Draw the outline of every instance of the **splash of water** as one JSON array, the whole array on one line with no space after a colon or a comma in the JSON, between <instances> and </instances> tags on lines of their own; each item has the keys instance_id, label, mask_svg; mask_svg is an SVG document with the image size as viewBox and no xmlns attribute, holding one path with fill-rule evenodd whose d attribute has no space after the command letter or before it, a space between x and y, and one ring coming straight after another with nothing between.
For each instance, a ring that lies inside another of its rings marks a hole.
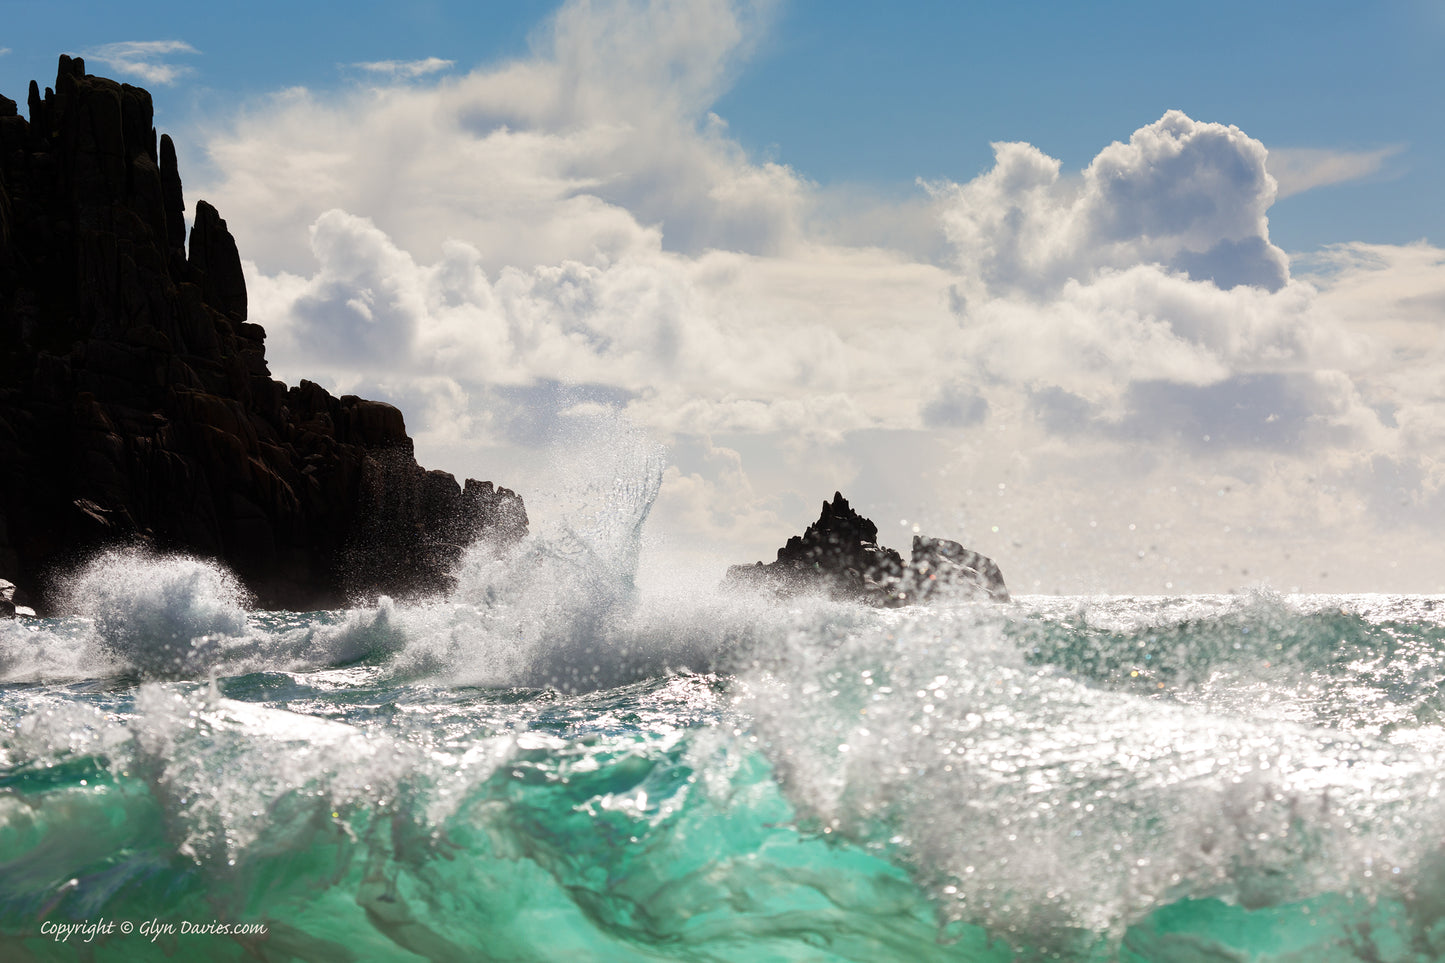
<instances>
[{"instance_id":1,"label":"splash of water","mask_svg":"<svg viewBox=\"0 0 1445 963\"><path fill-rule=\"evenodd\" d=\"M550 686L571 691L597 688L646 676L655 653L635 651L628 641L628 627L638 605L636 578L645 522L662 483L664 460L662 449L614 414L587 419L586 428L558 448L566 453L565 463L553 467L552 474L569 482L549 497L536 497L538 525L512 552L498 559L492 545L475 545L464 555L450 599L401 611L396 621L411 639L407 651L396 659L399 670L429 674L441 673L454 682L494 685Z\"/></svg>"},{"instance_id":2,"label":"splash of water","mask_svg":"<svg viewBox=\"0 0 1445 963\"><path fill-rule=\"evenodd\" d=\"M796 632L744 679L744 707L805 823L905 862L936 898L942 919L979 924L1019 944L1078 960L1101 933L1116 947L1130 927L1170 900L1222 901L1251 910L1335 896L1374 900L1387 893L1440 891L1440 865L1428 856L1445 830L1445 807L1438 800L1445 743L1434 726L1395 731L1401 713L1392 700L1413 698L1403 678L1421 671L1420 653L1430 652L1429 677L1439 684L1439 632L1416 624L1405 634L1337 608L1313 615L1278 599L1219 598L1157 613L1123 599L1097 618L1068 613L1058 626L982 606L888 612L835 633ZM1275 686L1240 669L1282 659L1315 676L1309 686ZM1274 712L1268 701L1297 698L1295 712ZM1183 944L1162 939L1162 958L1173 959ZM1360 665L1365 651L1381 659L1378 668ZM1335 707L1302 714L1298 708L1324 702ZM1361 686L1377 675L1379 697ZM1079 603L1037 600L1064 610Z\"/></svg>"},{"instance_id":3,"label":"splash of water","mask_svg":"<svg viewBox=\"0 0 1445 963\"><path fill-rule=\"evenodd\" d=\"M102 554L80 569L70 580L65 592L70 610L91 621L96 649L126 668L146 677L184 678L203 673L216 662L228 639L246 635L245 592L236 579L222 567L182 556L160 557L142 550L118 550Z\"/></svg>"}]
</instances>

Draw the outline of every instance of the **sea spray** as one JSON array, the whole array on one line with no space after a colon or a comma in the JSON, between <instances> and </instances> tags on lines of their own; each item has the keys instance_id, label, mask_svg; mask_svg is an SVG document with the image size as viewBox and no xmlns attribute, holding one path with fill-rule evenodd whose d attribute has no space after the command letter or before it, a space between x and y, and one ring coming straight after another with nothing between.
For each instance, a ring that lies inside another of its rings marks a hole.
<instances>
[{"instance_id":1,"label":"sea spray","mask_svg":"<svg viewBox=\"0 0 1445 963\"><path fill-rule=\"evenodd\" d=\"M659 668L650 652L638 652L628 645L626 624L638 601L636 579L644 525L660 487L665 463L662 450L636 429L609 413L584 416L560 444L552 476L569 480L561 490L537 499L533 532L500 558L488 544L475 546L463 557L450 598L404 610L396 619L412 639L411 649L397 660L398 666L412 672L431 672L445 666L452 682L497 685L551 686L567 690L598 688L647 677Z\"/></svg>"},{"instance_id":2,"label":"sea spray","mask_svg":"<svg viewBox=\"0 0 1445 963\"><path fill-rule=\"evenodd\" d=\"M116 550L99 555L70 579L65 591L68 609L91 621L99 649L145 677L190 678L213 664L226 638L245 635L245 592L231 574L219 566L180 556L159 557L143 550Z\"/></svg>"},{"instance_id":3,"label":"sea spray","mask_svg":"<svg viewBox=\"0 0 1445 963\"><path fill-rule=\"evenodd\" d=\"M445 611L465 644L464 619L489 610L456 602L333 613L248 615L244 662L270 651L290 665L303 638L334 640L334 665L221 674L217 696L202 679L115 688L28 683L3 690L8 735L0 738L0 931L43 959L37 919L226 917L269 925L266 954L282 959L480 958L949 960L1258 958L1431 959L1445 901L1436 844L1441 828L1430 721L1361 733L1215 708L1209 675L1150 692L1120 681L1123 652L1173 631L1238 637L1269 620L1277 639L1321 635L1318 620L1356 636L1347 648L1383 631L1417 683L1437 626L1351 603L1271 600L1267 620L1246 600L1213 599L1175 615L1142 601L1132 623L1127 602L1026 599L1016 608L984 604L884 612L820 600L773 601L704 595L637 601L612 619L607 644L588 656L638 668L622 647L708 655L711 673L661 669L636 681L571 693L529 685L534 661L480 689L447 681L454 662L420 675L401 672L408 651L428 640L394 624L421 611ZM1067 670L1045 659L1039 633L1075 632L1073 646L1110 650L1098 674ZM1300 661L1344 673L1326 646L1301 647ZM1357 671L1388 686L1402 676L1374 663ZM217 937L216 959L248 944ZM1357 711L1392 718L1385 698Z\"/></svg>"},{"instance_id":4,"label":"sea spray","mask_svg":"<svg viewBox=\"0 0 1445 963\"><path fill-rule=\"evenodd\" d=\"M141 549L119 549L99 554L62 581L61 595L71 616L0 623L0 682L79 679L125 674L148 678L189 678L218 663L247 634L246 595L232 575L216 564L180 556L163 556Z\"/></svg>"},{"instance_id":5,"label":"sea spray","mask_svg":"<svg viewBox=\"0 0 1445 963\"><path fill-rule=\"evenodd\" d=\"M76 680L110 676L119 670L119 663L114 657L97 649L91 625L80 620L26 619L22 620L0 620L0 683Z\"/></svg>"},{"instance_id":6,"label":"sea spray","mask_svg":"<svg viewBox=\"0 0 1445 963\"><path fill-rule=\"evenodd\" d=\"M1157 905L1182 898L1220 899L1252 909L1339 895L1436 891L1439 865L1421 857L1445 831L1445 808L1439 801L1440 738L1383 740L1363 732L1313 728L1267 709L1281 690L1263 685L1254 700L1267 708L1259 720L1240 712L1237 694L1219 697L1212 678L1198 679L1179 696L1152 680L1148 690L1117 685L1117 660L1152 661L1135 643L1185 631L1202 649L1239 654L1243 628L1261 631L1274 658L1293 637L1319 670L1341 657L1354 663L1356 709L1372 704L1358 684L1381 666L1358 666L1361 619L1334 609L1322 631L1315 616L1281 604L1233 601L1203 626L1152 618L1123 631L1123 651L1104 651L1115 638L1075 627L1067 649L1074 662L1093 643L1096 678L1077 679L1017 640L1039 637L1013 616L980 606L900 612L854 628L840 641L800 633L760 674L746 675L748 711L787 793L808 823L901 860L934 894L944 918L975 923L1039 950L1078 955L1078 940L1116 939ZM1380 656L1417 649L1388 623L1373 650ZM1438 653L1435 630L1417 625L1414 635ZM1313 644L1323 631L1333 633L1341 653ZM1399 716L1383 699L1373 701L1377 719Z\"/></svg>"},{"instance_id":7,"label":"sea spray","mask_svg":"<svg viewBox=\"0 0 1445 963\"><path fill-rule=\"evenodd\" d=\"M1445 599L1368 597L1029 598L881 611L829 600L720 593L709 580L640 592L634 573L661 471L652 451L623 437L588 456L597 470L509 556L470 555L449 597L328 613L245 612L224 573L198 562L124 555L96 563L80 581L83 614L0 627L0 956L75 960L78 952L41 932L42 923L117 919L265 924L265 935L157 936L155 953L226 960L482 959L939 961L1436 960L1445 957L1445 821L1439 693L1445 681ZM95 958L143 958L151 947L97 935Z\"/></svg>"}]
</instances>

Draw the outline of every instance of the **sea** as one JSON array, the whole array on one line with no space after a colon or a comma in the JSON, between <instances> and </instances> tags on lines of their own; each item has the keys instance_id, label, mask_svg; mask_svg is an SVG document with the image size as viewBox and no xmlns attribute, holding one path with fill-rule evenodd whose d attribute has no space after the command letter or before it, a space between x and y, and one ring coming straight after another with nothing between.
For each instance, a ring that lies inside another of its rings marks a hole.
<instances>
[{"instance_id":1,"label":"sea","mask_svg":"<svg viewBox=\"0 0 1445 963\"><path fill-rule=\"evenodd\" d=\"M8 961L834 961L1127 961L1131 963L1396 963L1445 959L1445 597L1385 595L1019 596L1004 604L962 598L890 610L816 597L777 598L720 588L720 574L653 589L636 584L646 519L662 477L659 458L646 454L590 482L582 506L505 553L485 544L470 548L447 597L316 612L255 611L226 570L196 559L122 550L93 559L70 576L66 616L0 623L0 959Z\"/></svg>"}]
</instances>

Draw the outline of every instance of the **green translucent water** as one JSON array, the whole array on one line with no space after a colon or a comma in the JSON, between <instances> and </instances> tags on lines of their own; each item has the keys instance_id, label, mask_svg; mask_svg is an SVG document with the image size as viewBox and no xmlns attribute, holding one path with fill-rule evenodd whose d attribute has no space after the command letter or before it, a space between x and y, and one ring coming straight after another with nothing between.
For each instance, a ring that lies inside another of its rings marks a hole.
<instances>
[{"instance_id":1,"label":"green translucent water","mask_svg":"<svg viewBox=\"0 0 1445 963\"><path fill-rule=\"evenodd\" d=\"M762 754L720 734L719 681L685 676L621 689L583 711L551 694L376 687L357 673L321 673L314 685L255 674L225 681L220 701L195 684L101 697L106 714L70 714L66 732L46 731L54 689L13 686L6 696L31 708L7 742L0 806L0 918L7 951L55 959L85 958L74 942L57 945L37 931L40 919L265 921L269 932L260 942L177 936L146 946L139 936L112 935L95 944L104 959L150 959L163 952L191 952L199 940L215 958L320 959L951 959L962 948L937 945L933 908L903 870L862 849L798 827ZM337 731L287 730L285 709L235 715L230 696L264 699L279 688ZM299 759L322 743L324 760ZM91 701L68 692L71 709Z\"/></svg>"},{"instance_id":2,"label":"green translucent water","mask_svg":"<svg viewBox=\"0 0 1445 963\"><path fill-rule=\"evenodd\" d=\"M205 568L191 563L128 580L144 588L108 602L110 614L0 627L0 959L823 961L1423 961L1445 959L1441 696L1445 635L1434 598L1025 599L1011 606L968 604L881 612L816 600L787 603L696 595L592 606L586 593L503 592L414 606L303 615L247 614ZM179 933L180 925L264 925L256 934ZM60 924L116 929L56 939Z\"/></svg>"}]
</instances>

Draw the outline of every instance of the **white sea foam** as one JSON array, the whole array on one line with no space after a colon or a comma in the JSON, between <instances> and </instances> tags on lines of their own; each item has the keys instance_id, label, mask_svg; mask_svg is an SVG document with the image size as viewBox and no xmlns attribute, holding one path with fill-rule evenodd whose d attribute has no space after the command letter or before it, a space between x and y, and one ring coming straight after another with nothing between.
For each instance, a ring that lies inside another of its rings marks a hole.
<instances>
[{"instance_id":1,"label":"white sea foam","mask_svg":"<svg viewBox=\"0 0 1445 963\"><path fill-rule=\"evenodd\" d=\"M1259 600L1190 605L1183 623L1171 623L1149 599L1130 618L1128 599L1107 601L1111 629L1127 632L1095 639L1096 674L1066 672L1032 660L1006 609L989 606L916 608L858 619L839 637L818 627L788 634L775 656L744 676L743 703L783 785L809 824L891 852L907 862L936 896L946 917L984 924L1032 943L1063 949L1071 932L1116 933L1151 908L1184 895L1263 907L1328 892L1369 892L1405 880L1429 890L1440 869L1422 858L1445 833L1440 754L1373 734L1298 723L1268 711L1269 702L1307 694L1288 686L1252 685L1253 715L1209 676L1175 685L1150 680L1146 689L1139 670L1125 670L1122 685L1101 666L1120 654L1105 651L1112 644L1131 648L1207 612L1253 611ZM1241 625L1221 619L1191 627L1186 642L1217 630L1221 660L1233 655ZM1294 623L1278 630L1308 634L1328 630ZM1076 631L1074 642L1088 646L1089 631Z\"/></svg>"},{"instance_id":2,"label":"white sea foam","mask_svg":"<svg viewBox=\"0 0 1445 963\"><path fill-rule=\"evenodd\" d=\"M720 593L718 571L679 576L644 598L636 584L647 519L660 488L665 461L661 448L614 412L567 418L570 427L557 440L551 475L563 484L528 497L534 532L506 551L483 539L466 552L456 572L456 588L445 598L399 605L383 597L375 607L303 618L245 612L245 596L235 578L217 564L129 550L102 554L68 580L68 605L86 628L66 622L68 636L40 626L0 629L0 679L65 678L123 674L159 679L200 679L213 670L228 676L259 671L303 671L361 663L385 666L388 675L501 687L551 687L571 691L605 688L678 670L710 671L740 664L809 620L846 619L848 607L818 599L800 599L783 608L761 597Z\"/></svg>"},{"instance_id":3,"label":"white sea foam","mask_svg":"<svg viewBox=\"0 0 1445 963\"><path fill-rule=\"evenodd\" d=\"M160 556L145 551L121 550L100 554L65 580L61 596L70 618L32 619L0 624L0 681L12 682L91 678L127 673L164 679L203 676L247 633L246 594L231 574L216 565L181 556Z\"/></svg>"},{"instance_id":4,"label":"white sea foam","mask_svg":"<svg viewBox=\"0 0 1445 963\"><path fill-rule=\"evenodd\" d=\"M398 609L393 621L408 639L394 661L399 671L441 676L458 683L589 690L657 675L671 668L705 668L717 659L718 635L688 630L696 620L680 625L671 613L640 601L636 580L645 522L662 482L663 452L645 436L612 414L588 417L575 435L562 440L551 476L567 482L556 492L538 494L532 535L499 559L493 545L474 545L461 562L455 591L444 601Z\"/></svg>"},{"instance_id":5,"label":"white sea foam","mask_svg":"<svg viewBox=\"0 0 1445 963\"><path fill-rule=\"evenodd\" d=\"M0 620L0 683L53 681L82 679L113 674L119 668L114 658L95 650L89 626L55 619Z\"/></svg>"},{"instance_id":6,"label":"white sea foam","mask_svg":"<svg viewBox=\"0 0 1445 963\"><path fill-rule=\"evenodd\" d=\"M115 673L167 678L364 666L370 681L592 692L684 670L731 675L739 731L756 738L806 829L851 841L905 862L950 918L1065 953L1071 933L1115 935L1165 901L1208 896L1249 907L1403 885L1418 905L1445 884L1435 852L1445 831L1441 773L1445 747L1436 719L1441 621L1431 600L1288 598L1271 593L1174 599L1021 599L1014 607L968 602L881 611L814 597L785 600L718 591L716 576L643 595L635 584L645 522L661 481L661 453L638 433L614 424L555 473L575 483L541 511L533 534L506 554L480 544L466 554L449 598L295 617L246 615L240 590L224 570L192 560L117 553L99 558L74 578L70 596L80 618L0 626L0 679ZM420 777L432 794L421 808L444 820L508 750L484 739L471 756L434 763L416 741L147 685L138 695L129 731L188 856L228 864L263 838L288 838L262 825L288 819L299 834L332 812L377 805ZM119 752L110 723L66 717L47 722L41 712L0 749L12 759L64 750L63 733L80 733L74 752ZM1398 642L1389 619L1407 608L1419 636Z\"/></svg>"},{"instance_id":7,"label":"white sea foam","mask_svg":"<svg viewBox=\"0 0 1445 963\"><path fill-rule=\"evenodd\" d=\"M91 622L97 651L112 657L143 676L186 677L202 674L216 662L228 639L246 635L245 591L231 574L219 566L182 556L157 556L149 552L124 550L105 553L91 561L72 577L65 592L70 610Z\"/></svg>"}]
</instances>

